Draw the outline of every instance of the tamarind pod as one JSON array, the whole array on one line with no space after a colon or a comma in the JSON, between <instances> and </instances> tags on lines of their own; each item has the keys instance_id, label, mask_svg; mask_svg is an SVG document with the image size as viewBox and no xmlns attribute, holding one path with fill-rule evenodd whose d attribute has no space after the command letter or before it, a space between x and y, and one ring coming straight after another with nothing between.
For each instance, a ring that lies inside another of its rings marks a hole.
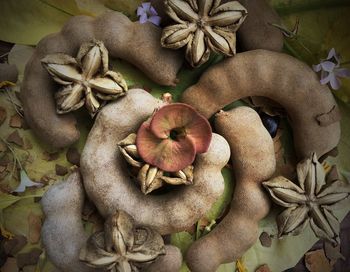
<instances>
[{"instance_id":1,"label":"tamarind pod","mask_svg":"<svg viewBox=\"0 0 350 272\"><path fill-rule=\"evenodd\" d=\"M59 33L48 35L39 42L33 55L26 66L21 92L21 96L25 117L29 125L41 140L56 148L68 146L78 140L80 135L76 127L76 118L71 114L57 115L56 110L54 96L57 86L43 67L41 61L46 55L59 52L75 56L81 44L95 39L103 41L108 50L110 57L120 58L133 64L158 84L174 86L177 82L176 75L182 64L183 60L180 56L181 52L161 48L160 43L161 29L149 23L143 24L132 22L124 15L118 12L110 12L95 18L87 16L74 16L67 22Z\"/></svg>"},{"instance_id":2,"label":"tamarind pod","mask_svg":"<svg viewBox=\"0 0 350 272\"><path fill-rule=\"evenodd\" d=\"M182 264L182 256L181 252L177 247L170 245L165 245L165 248L166 254L158 257L157 258L155 262L151 264L145 269L143 269L143 271L148 272L179 272Z\"/></svg>"},{"instance_id":3,"label":"tamarind pod","mask_svg":"<svg viewBox=\"0 0 350 272\"><path fill-rule=\"evenodd\" d=\"M101 110L89 135L82 154L80 164L84 182L84 186L90 199L94 202L102 216L107 217L117 209L124 210L134 218L137 223L150 226L162 235L182 231L191 226L209 210L214 202L219 198L224 189L224 182L221 170L226 164L230 156L229 147L225 139L219 135L213 133L210 147L206 153L198 154L194 163L194 185L180 187L168 193L157 195L144 195L129 176L127 165L123 156L117 148L117 143L138 129L141 123L145 121L162 103L143 90L134 89L128 91L128 95L107 105Z\"/></svg>"},{"instance_id":4,"label":"tamarind pod","mask_svg":"<svg viewBox=\"0 0 350 272\"><path fill-rule=\"evenodd\" d=\"M238 31L237 34L238 43L242 51L247 51L257 49L264 49L274 51L282 51L284 39L282 32L270 24L281 24L281 19L273 8L264 0L238 0L248 11L248 15L247 17Z\"/></svg>"},{"instance_id":5,"label":"tamarind pod","mask_svg":"<svg viewBox=\"0 0 350 272\"><path fill-rule=\"evenodd\" d=\"M236 183L234 193L229 212L219 224L208 234L192 244L186 254L186 262L192 272L214 272L220 264L234 261L243 255L255 242L258 236L258 222L268 214L270 207L270 202L267 195L260 184L274 173L276 164L274 152L273 142L269 134L263 125L258 114L253 109L246 107L240 107L227 112L221 112L216 115L215 122L215 126L218 132L226 138L230 145Z\"/></svg>"},{"instance_id":6,"label":"tamarind pod","mask_svg":"<svg viewBox=\"0 0 350 272\"><path fill-rule=\"evenodd\" d=\"M84 201L84 192L79 171L75 170L65 181L53 185L44 195L41 202L45 216L45 220L42 227L41 233L42 241L48 256L55 266L64 272L92 272L96 270L87 266L79 260L79 256L80 250L87 240L88 236L85 232L82 222L81 217Z\"/></svg>"},{"instance_id":7,"label":"tamarind pod","mask_svg":"<svg viewBox=\"0 0 350 272\"><path fill-rule=\"evenodd\" d=\"M18 71L16 66L12 64L12 65L5 63L0 63L0 83L4 81L8 81L14 83L18 82L17 81L18 75Z\"/></svg>"},{"instance_id":8,"label":"tamarind pod","mask_svg":"<svg viewBox=\"0 0 350 272\"><path fill-rule=\"evenodd\" d=\"M259 49L238 54L235 56L209 68L201 77L198 83L186 89L181 98L182 102L192 105L201 113L208 118L225 106L239 99L250 96L260 96L267 97L279 103L286 110L293 133L295 150L299 159L309 156L312 152L316 152L320 157L337 146L340 138L340 119L338 107L332 94L328 87L320 84L318 77L306 64L286 54Z\"/></svg>"}]
</instances>

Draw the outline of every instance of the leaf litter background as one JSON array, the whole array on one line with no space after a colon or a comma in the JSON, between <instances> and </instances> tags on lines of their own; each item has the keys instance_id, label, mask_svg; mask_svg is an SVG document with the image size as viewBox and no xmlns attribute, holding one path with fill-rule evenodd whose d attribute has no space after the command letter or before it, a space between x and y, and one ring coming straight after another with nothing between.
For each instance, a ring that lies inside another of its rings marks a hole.
<instances>
[{"instance_id":1,"label":"leaf litter background","mask_svg":"<svg viewBox=\"0 0 350 272\"><path fill-rule=\"evenodd\" d=\"M26 271L57 271L47 259L40 243L40 229L44 219L40 206L40 198L50 185L62 179L73 165L79 163L79 156L92 123L84 112L77 112L82 135L78 143L68 149L54 150L38 141L20 115L21 111L17 93L19 92L25 64L32 53L35 45L41 38L50 33L59 31L64 23L72 16L82 14L96 16L108 10L115 10L123 12L132 20L136 20L135 11L141 0L69 0L65 1L53 0L10 0L1 2L0 31L0 40L16 44L7 55L5 49L0 59L16 65L19 71L19 80L16 86L2 89L0 95L0 186L0 221L1 235L0 262L1 272L17 271L19 267ZM330 48L334 47L341 56L345 67L350 68L350 2L345 0L270 0L270 3L282 17L285 27L292 29L298 17L300 21L299 32L295 38L285 40L285 51L311 65L326 57ZM268 217L261 221L259 231L262 235L253 247L236 263L222 265L218 271L265 271L262 265L266 264L271 271L282 271L295 266L291 271L331 271L333 265L337 271L349 271L350 267L349 237L350 225L349 215L342 224L342 239L341 252L348 257L346 261L341 260L329 262L340 257L336 250L329 249L323 250L323 244L316 239L309 226L301 235L280 240L276 239L277 229L274 216L280 211L275 207ZM141 87L151 92L156 97L160 97L163 92L172 92L175 102L186 88L195 83L207 67L221 60L221 57L213 56L207 64L195 70L184 67L179 73L180 83L174 88L160 86L152 82L133 66L123 61L113 60L113 68L118 69L125 77L129 86ZM225 180L225 192L221 198L198 224L188 231L172 235L169 240L184 252L193 241L208 232L225 213L234 189L234 181L231 177L230 167L223 169ZM334 92L342 113L342 136L339 146L339 157L327 160L329 164L337 163L343 178L348 179L350 174L350 80L344 79L340 90ZM291 143L291 133L288 125L284 120L275 139L276 155L287 170L293 165L293 149ZM83 218L88 232L93 232L98 226L98 218L90 204L85 206ZM12 193L19 185L33 181L42 185L38 187L27 187L23 193ZM337 216L342 220L350 209L350 202L338 209ZM184 263L181 271L188 271ZM303 256L313 246L312 251ZM1 45L6 48L6 43Z\"/></svg>"}]
</instances>

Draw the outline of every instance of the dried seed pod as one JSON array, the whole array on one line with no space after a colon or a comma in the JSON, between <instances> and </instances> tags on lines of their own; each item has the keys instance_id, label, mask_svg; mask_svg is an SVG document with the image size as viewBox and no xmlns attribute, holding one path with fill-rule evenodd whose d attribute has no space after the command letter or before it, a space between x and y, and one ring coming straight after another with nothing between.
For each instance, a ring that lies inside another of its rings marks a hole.
<instances>
[{"instance_id":1,"label":"dried seed pod","mask_svg":"<svg viewBox=\"0 0 350 272\"><path fill-rule=\"evenodd\" d=\"M201 113L208 118L225 106L239 99L250 96L260 96L267 97L278 102L286 110L293 132L294 144L299 160L309 156L312 152L316 152L319 156L323 156L337 146L340 138L340 117L338 107L334 98L327 86L321 85L317 76L307 65L286 54L262 50L255 50L237 54L234 58L228 59L208 69L201 77L198 83L190 87L183 93L182 101L195 107ZM327 122L323 122L325 115L328 115Z\"/></svg>"},{"instance_id":2,"label":"dried seed pod","mask_svg":"<svg viewBox=\"0 0 350 272\"><path fill-rule=\"evenodd\" d=\"M52 96L55 86L45 70L41 66L40 60L49 54L60 53L74 55L82 44L96 39L102 41L108 50L111 57L124 59L137 67L158 84L167 85L175 85L177 81L176 75L182 64L181 52L177 52L162 48L159 43L161 33L161 29L151 24L140 24L136 22L132 22L125 16L118 12L110 12L95 18L84 16L76 16L71 18L59 33L50 35L40 41L32 57L27 64L21 91L21 95L26 121L40 139L57 148L68 146L75 142L79 137L79 132L76 128L76 118L69 113L59 117L55 111L55 104ZM100 106L90 95L87 103L90 110L93 111ZM92 60L81 58L80 62L87 62ZM110 78L117 75L109 74Z\"/></svg>"},{"instance_id":3,"label":"dried seed pod","mask_svg":"<svg viewBox=\"0 0 350 272\"><path fill-rule=\"evenodd\" d=\"M224 218L211 232L193 243L188 250L186 256L186 262L192 272L214 272L220 264L234 261L241 257L256 241L258 237L258 222L268 214L270 207L270 202L267 195L261 186L261 182L271 177L275 170L276 161L275 160L273 141L263 125L258 114L253 109L246 107L239 107L227 112L220 112L215 117L215 126L218 132L224 136L228 141L230 145L232 154L232 161L235 166L235 177L236 183L229 213Z\"/></svg>"},{"instance_id":4,"label":"dried seed pod","mask_svg":"<svg viewBox=\"0 0 350 272\"><path fill-rule=\"evenodd\" d=\"M248 11L248 15L246 19L240 28L237 33L238 42L243 51L246 51L258 49L264 49L278 52L282 51L283 47L284 38L282 32L270 24L281 24L281 19L272 7L268 4L266 0L238 0Z\"/></svg>"},{"instance_id":5,"label":"dried seed pod","mask_svg":"<svg viewBox=\"0 0 350 272\"><path fill-rule=\"evenodd\" d=\"M52 263L63 272L96 272L101 270L94 269L88 266L79 259L79 254L90 260L95 259L97 253L102 254L99 246L105 238L103 231L100 235L95 235L92 239L94 244L93 248L98 251L89 251L81 252L88 239L83 226L81 216L84 203L84 191L79 173L76 169L65 181L53 185L44 195L42 201L43 210L46 217L42 229L42 239L47 255ZM182 255L178 248L170 245L165 245L165 255L156 259L154 263L144 265L141 270L147 272L159 271L168 272L178 272L182 263ZM129 224L133 221L126 218L124 214L120 214L120 216L114 217L107 221L106 229L113 230L116 226L119 231L123 233L123 237L128 237ZM154 232L144 231L144 227L136 237L137 248L142 252L149 253L152 251L154 245L159 245L159 235L154 244L147 242L147 235L152 236ZM102 264L113 258L113 254L107 252L103 249L107 258L102 260ZM113 240L118 242L118 239Z\"/></svg>"},{"instance_id":6,"label":"dried seed pod","mask_svg":"<svg viewBox=\"0 0 350 272\"><path fill-rule=\"evenodd\" d=\"M193 185L183 186L177 190L159 195L144 195L132 182L125 167L125 160L121 152L115 152L116 145L129 134L136 131L142 122L151 116L155 109L162 105L162 101L156 99L144 90L133 89L128 91L128 95L122 99L113 102L104 107L97 117L96 121L89 135L81 157L81 168L84 179L84 184L90 199L94 202L102 215L106 218L117 209L124 210L132 216L137 223L150 226L162 235L184 230L192 225L209 210L212 205L223 192L224 186L221 170L226 164L229 158L229 148L226 141L219 135L213 133L208 152L198 155L194 164Z\"/></svg>"}]
</instances>

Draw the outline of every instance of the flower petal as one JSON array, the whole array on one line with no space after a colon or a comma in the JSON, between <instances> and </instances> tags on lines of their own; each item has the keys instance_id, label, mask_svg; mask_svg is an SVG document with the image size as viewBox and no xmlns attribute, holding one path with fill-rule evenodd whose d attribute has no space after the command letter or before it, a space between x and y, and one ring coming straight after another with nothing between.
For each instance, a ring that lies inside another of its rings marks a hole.
<instances>
[{"instance_id":1,"label":"flower petal","mask_svg":"<svg viewBox=\"0 0 350 272\"><path fill-rule=\"evenodd\" d=\"M318 64L316 65L312 65L313 70L316 72L320 72L322 68L321 65L322 64Z\"/></svg>"},{"instance_id":2,"label":"flower petal","mask_svg":"<svg viewBox=\"0 0 350 272\"><path fill-rule=\"evenodd\" d=\"M137 8L137 16L140 16L146 12L142 6L141 6Z\"/></svg>"},{"instance_id":3,"label":"flower petal","mask_svg":"<svg viewBox=\"0 0 350 272\"><path fill-rule=\"evenodd\" d=\"M330 84L332 89L334 90L338 90L340 88L341 84L340 80L336 77L335 73L330 73Z\"/></svg>"},{"instance_id":4,"label":"flower petal","mask_svg":"<svg viewBox=\"0 0 350 272\"><path fill-rule=\"evenodd\" d=\"M144 12L148 12L150 10L151 4L150 2L145 2L141 4L142 8L146 11Z\"/></svg>"},{"instance_id":5,"label":"flower petal","mask_svg":"<svg viewBox=\"0 0 350 272\"><path fill-rule=\"evenodd\" d=\"M195 157L195 146L190 138L186 137L180 137L176 140L168 139L157 138L152 132L149 127L149 122L145 121L140 127L137 134L136 143L139 154L144 161L165 171L173 172L178 171L184 168L189 165L194 161Z\"/></svg>"},{"instance_id":6,"label":"flower petal","mask_svg":"<svg viewBox=\"0 0 350 272\"><path fill-rule=\"evenodd\" d=\"M325 85L330 82L332 74L330 73L326 76L325 77L322 73L320 83L323 85Z\"/></svg>"},{"instance_id":7,"label":"flower petal","mask_svg":"<svg viewBox=\"0 0 350 272\"><path fill-rule=\"evenodd\" d=\"M161 17L156 15L153 15L149 17L148 21L149 21L153 24L157 26L159 26L161 22Z\"/></svg>"},{"instance_id":8,"label":"flower petal","mask_svg":"<svg viewBox=\"0 0 350 272\"><path fill-rule=\"evenodd\" d=\"M151 6L149 10L149 14L152 16L154 16L158 15L158 14L154 7Z\"/></svg>"},{"instance_id":9,"label":"flower petal","mask_svg":"<svg viewBox=\"0 0 350 272\"><path fill-rule=\"evenodd\" d=\"M142 24L146 23L148 19L147 14L148 13L144 13L140 16L139 21L139 23Z\"/></svg>"},{"instance_id":10,"label":"flower petal","mask_svg":"<svg viewBox=\"0 0 350 272\"><path fill-rule=\"evenodd\" d=\"M331 60L333 58L335 59L336 63L335 65L338 66L340 63L339 56L336 52L334 48L332 48L329 52L327 58L327 60Z\"/></svg>"},{"instance_id":11,"label":"flower petal","mask_svg":"<svg viewBox=\"0 0 350 272\"><path fill-rule=\"evenodd\" d=\"M321 62L320 64L323 70L328 72L332 72L334 70L335 66L335 64L333 62L329 61L323 61L325 62Z\"/></svg>"},{"instance_id":12,"label":"flower petal","mask_svg":"<svg viewBox=\"0 0 350 272\"><path fill-rule=\"evenodd\" d=\"M346 68L338 68L334 70L334 74L335 73L337 77L350 77L350 70Z\"/></svg>"},{"instance_id":13,"label":"flower petal","mask_svg":"<svg viewBox=\"0 0 350 272\"><path fill-rule=\"evenodd\" d=\"M211 127L207 119L200 114L192 107L186 104L182 103L175 103L164 106L157 111L154 115L152 119L150 124L150 128L153 133L156 137L165 139L170 137L171 131L174 129L184 129L185 137L191 139L195 147L196 153L201 153L206 152L209 147L211 140L212 132Z\"/></svg>"}]
</instances>

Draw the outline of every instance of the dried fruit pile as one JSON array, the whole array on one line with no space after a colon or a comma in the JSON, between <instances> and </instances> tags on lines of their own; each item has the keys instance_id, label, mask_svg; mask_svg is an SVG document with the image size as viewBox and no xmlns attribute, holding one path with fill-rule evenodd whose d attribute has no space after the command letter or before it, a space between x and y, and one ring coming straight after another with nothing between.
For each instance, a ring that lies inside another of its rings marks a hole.
<instances>
[{"instance_id":1,"label":"dried fruit pile","mask_svg":"<svg viewBox=\"0 0 350 272\"><path fill-rule=\"evenodd\" d=\"M70 5L61 3L53 18L60 20L68 14L79 15L59 24L54 35L49 31L29 38L31 44L40 41L35 48L15 45L8 54L0 55L0 102L0 263L1 271L108 271L191 271L195 272L234 271L281 271L290 267L320 238L324 246L305 255L305 266L310 272L317 271L317 259L329 270L338 266L344 250L340 223L349 210L350 193L349 174L346 154L349 149L348 105L338 101L337 96L346 101L346 91L341 90L342 78L350 77L350 70L333 47L325 58L325 49L317 53L318 59L309 59L315 43L304 43L300 34L302 20L290 21L285 14L282 20L267 2L259 0L154 0L150 2L130 1L126 3L83 3L79 0ZM12 37L1 28L0 39L20 42L27 34ZM283 15L288 11L278 0L273 0L274 7ZM5 13L15 7L10 2L4 6ZM302 7L310 9L307 3L295 5L291 10ZM339 93L332 93L327 84L333 89L340 89Z\"/></svg>"}]
</instances>

